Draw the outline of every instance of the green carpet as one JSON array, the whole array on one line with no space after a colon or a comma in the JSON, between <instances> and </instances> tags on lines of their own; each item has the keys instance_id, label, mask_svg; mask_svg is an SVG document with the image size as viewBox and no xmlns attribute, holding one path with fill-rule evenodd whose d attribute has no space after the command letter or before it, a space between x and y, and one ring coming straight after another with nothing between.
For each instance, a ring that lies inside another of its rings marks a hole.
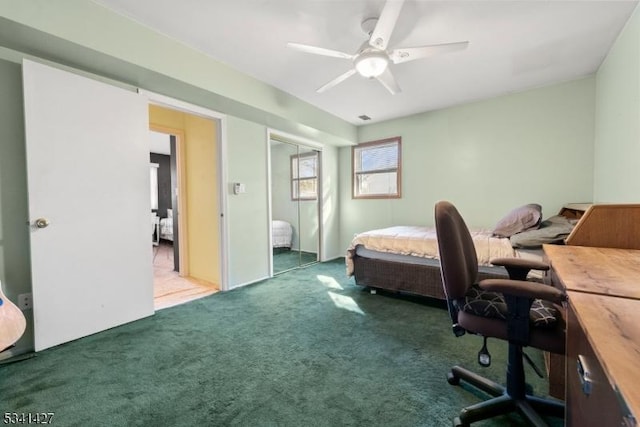
<instances>
[{"instance_id":1,"label":"green carpet","mask_svg":"<svg viewBox=\"0 0 640 427\"><path fill-rule=\"evenodd\" d=\"M309 264L317 261L317 254L309 252L277 248L273 250L273 265L274 275L300 266Z\"/></svg>"},{"instance_id":2,"label":"green carpet","mask_svg":"<svg viewBox=\"0 0 640 427\"><path fill-rule=\"evenodd\" d=\"M63 426L115 425L130 426L448 426L461 407L480 401L480 396L446 382L446 372L456 362L503 382L506 345L494 339L489 343L494 360L491 368L482 369L474 362L482 341L477 337L454 338L446 309L413 300L366 292L346 277L343 259L286 272L273 279L161 311L154 316L38 353L36 358L0 366L0 408L10 412L54 412L53 424ZM517 414L477 424L483 426L524 425ZM546 382L535 377L527 366L527 375L535 392L545 394ZM540 354L530 349L530 356L543 366Z\"/></svg>"}]
</instances>

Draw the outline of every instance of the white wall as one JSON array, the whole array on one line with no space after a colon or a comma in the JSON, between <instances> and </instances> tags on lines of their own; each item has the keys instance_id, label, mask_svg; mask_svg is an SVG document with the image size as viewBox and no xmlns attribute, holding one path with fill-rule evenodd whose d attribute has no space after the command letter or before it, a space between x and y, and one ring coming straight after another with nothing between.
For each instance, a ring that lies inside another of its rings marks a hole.
<instances>
[{"instance_id":1,"label":"white wall","mask_svg":"<svg viewBox=\"0 0 640 427\"><path fill-rule=\"evenodd\" d=\"M402 198L382 200L353 200L351 196L351 148L340 148L340 221L342 246L345 250L355 232L395 225L432 225L434 204L439 200L446 199L456 204L471 227L490 227L509 210L521 204L534 202L542 205L544 216L554 215L564 203L591 201L593 185L593 130L595 79L591 77L584 79L450 108L360 127L358 139L362 142L397 136L402 136Z\"/></svg>"},{"instance_id":2,"label":"white wall","mask_svg":"<svg viewBox=\"0 0 640 427\"><path fill-rule=\"evenodd\" d=\"M605 203L619 203L640 202L640 8L636 10L619 36L597 73L596 88L594 195L594 201Z\"/></svg>"}]
</instances>

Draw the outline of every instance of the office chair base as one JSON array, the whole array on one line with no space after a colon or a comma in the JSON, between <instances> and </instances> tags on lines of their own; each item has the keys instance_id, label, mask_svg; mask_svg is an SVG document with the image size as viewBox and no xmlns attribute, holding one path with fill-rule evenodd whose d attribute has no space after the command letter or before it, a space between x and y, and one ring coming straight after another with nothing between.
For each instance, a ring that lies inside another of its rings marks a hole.
<instances>
[{"instance_id":1,"label":"office chair base","mask_svg":"<svg viewBox=\"0 0 640 427\"><path fill-rule=\"evenodd\" d=\"M564 406L562 402L544 399L526 394L523 398L515 398L507 394L506 388L473 372L455 365L447 377L449 384L457 385L462 380L494 397L493 398L462 409L459 416L454 419L453 426L458 427L467 427L474 422L517 411L533 426L548 426L540 414L558 417L564 417Z\"/></svg>"}]
</instances>

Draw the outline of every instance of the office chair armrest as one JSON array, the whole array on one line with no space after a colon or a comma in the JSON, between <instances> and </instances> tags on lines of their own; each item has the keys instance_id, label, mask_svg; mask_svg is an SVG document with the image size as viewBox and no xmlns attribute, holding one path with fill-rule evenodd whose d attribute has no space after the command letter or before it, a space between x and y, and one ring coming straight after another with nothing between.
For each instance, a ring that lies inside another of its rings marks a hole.
<instances>
[{"instance_id":1,"label":"office chair armrest","mask_svg":"<svg viewBox=\"0 0 640 427\"><path fill-rule=\"evenodd\" d=\"M549 270L549 265L543 262L534 260L527 260L515 258L497 258L491 260L492 265L502 266L508 271L509 279L514 280L523 281L527 280L528 273L532 269L545 271Z\"/></svg>"},{"instance_id":2,"label":"office chair armrest","mask_svg":"<svg viewBox=\"0 0 640 427\"><path fill-rule=\"evenodd\" d=\"M486 279L479 282L478 285L481 289L519 297L536 298L553 302L560 303L566 299L565 294L561 291L554 287L535 282L505 279Z\"/></svg>"},{"instance_id":3,"label":"office chair armrest","mask_svg":"<svg viewBox=\"0 0 640 427\"><path fill-rule=\"evenodd\" d=\"M548 271L550 268L549 264L541 261L521 259L519 258L497 258L490 260L491 264L499 266L517 268L531 270L531 269L535 270Z\"/></svg>"}]
</instances>

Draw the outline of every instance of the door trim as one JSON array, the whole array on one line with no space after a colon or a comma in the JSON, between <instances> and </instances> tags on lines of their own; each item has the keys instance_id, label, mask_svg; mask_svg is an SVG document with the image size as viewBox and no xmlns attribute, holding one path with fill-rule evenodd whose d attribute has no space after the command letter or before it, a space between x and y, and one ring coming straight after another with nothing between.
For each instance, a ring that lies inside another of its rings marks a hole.
<instances>
[{"instance_id":1,"label":"door trim","mask_svg":"<svg viewBox=\"0 0 640 427\"><path fill-rule=\"evenodd\" d=\"M223 291L229 290L228 272L229 268L228 245L228 224L226 220L228 203L227 196L228 177L226 156L227 150L227 116L219 112L203 107L142 89L138 89L138 92L146 96L150 104L156 105L180 111L213 120L217 122L219 126L216 126L217 140L216 148L219 161L218 166L219 219L220 229L219 253L220 255L220 290Z\"/></svg>"},{"instance_id":2,"label":"door trim","mask_svg":"<svg viewBox=\"0 0 640 427\"><path fill-rule=\"evenodd\" d=\"M317 242L318 254L317 258L320 263L323 259L322 247L323 237L323 219L322 215L323 209L323 161L322 157L323 145L315 141L279 130L271 128L266 128L267 166L267 192L268 214L267 222L268 232L268 255L269 277L274 277L273 268L273 253L272 249L273 243L271 230L271 226L273 218L272 211L272 188L271 151L270 143L272 139L278 141L298 146L312 149L318 152L320 169L319 167L318 186L318 240Z\"/></svg>"}]
</instances>

